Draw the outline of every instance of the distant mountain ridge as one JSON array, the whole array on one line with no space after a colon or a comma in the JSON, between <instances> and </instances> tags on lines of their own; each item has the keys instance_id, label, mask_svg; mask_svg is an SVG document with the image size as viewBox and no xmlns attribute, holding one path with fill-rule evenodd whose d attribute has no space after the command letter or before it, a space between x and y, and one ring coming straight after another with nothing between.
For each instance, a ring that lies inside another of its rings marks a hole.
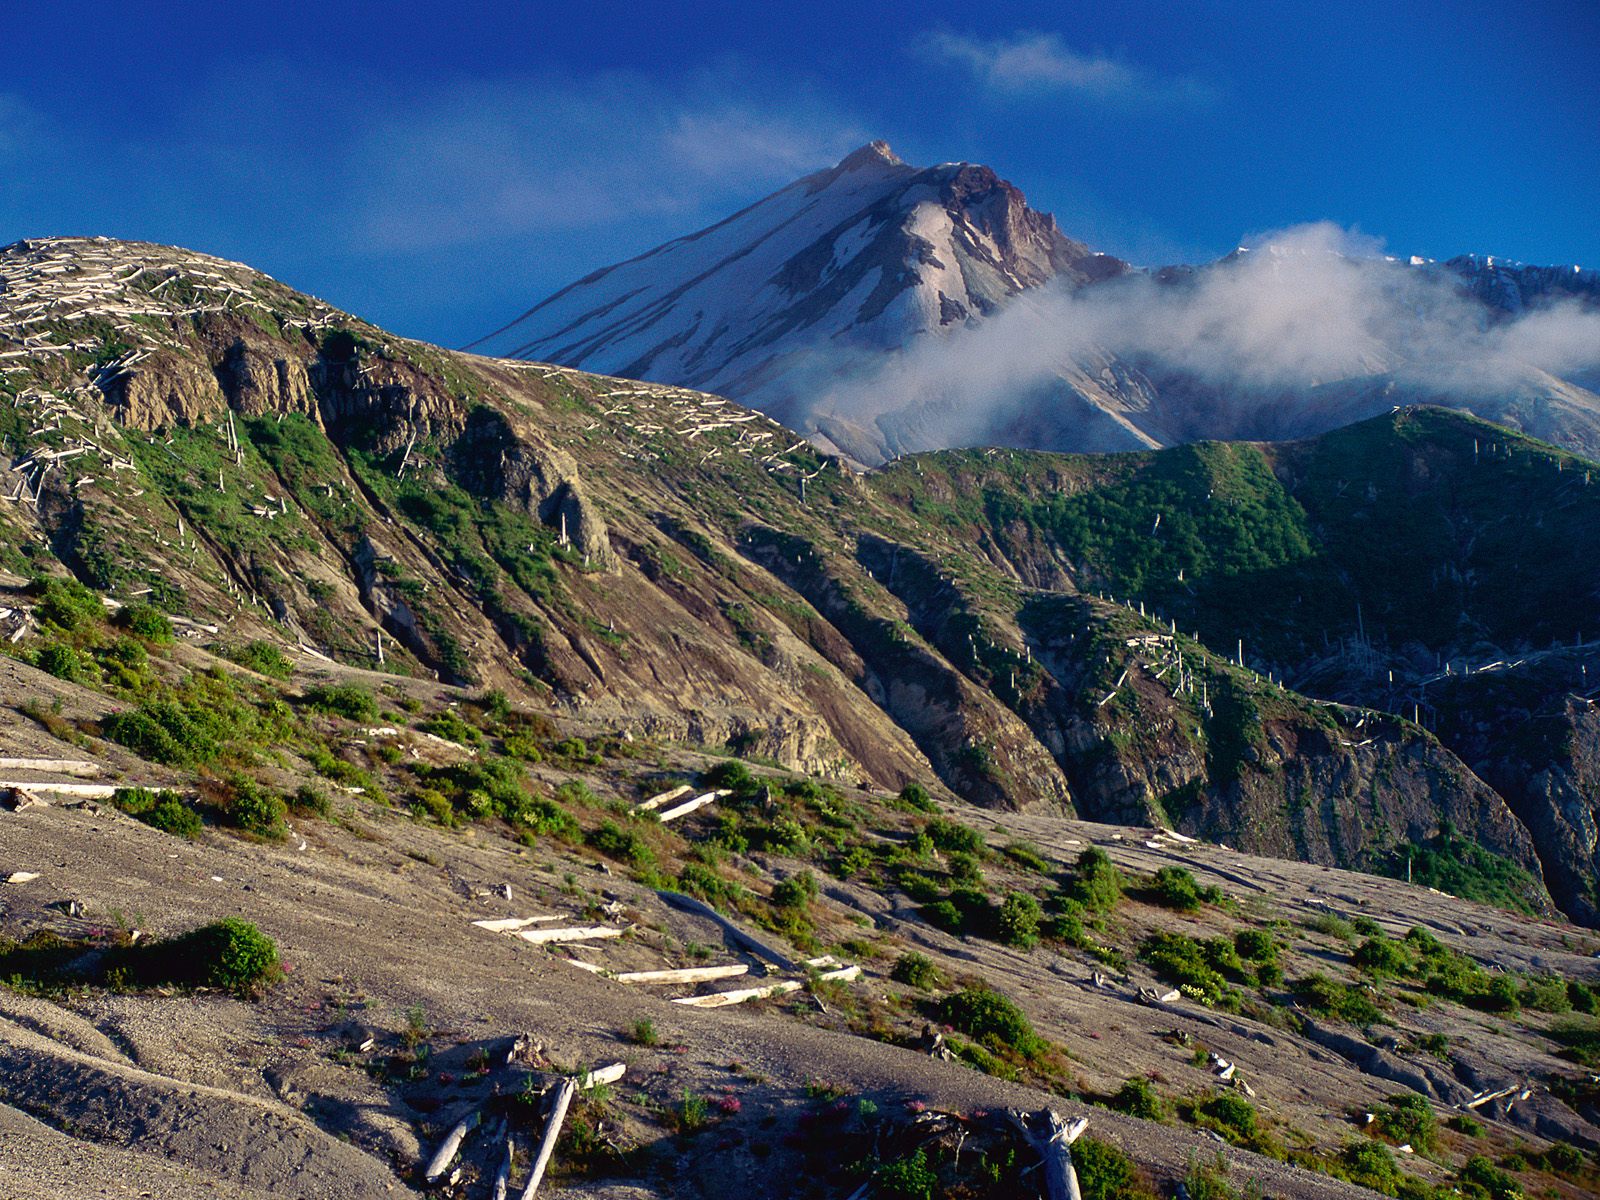
<instances>
[{"instance_id":1,"label":"distant mountain ridge","mask_svg":"<svg viewBox=\"0 0 1600 1200\"><path fill-rule=\"evenodd\" d=\"M1063 235L1052 217L1030 208L1021 192L987 167L955 162L924 169L909 166L878 140L711 227L590 275L535 306L510 324L467 347L486 354L568 364L624 376L677 383L740 398L781 418L793 414L798 393L819 377L818 354L892 350L926 334L996 313L1012 296L1055 280L1075 286L1123 274L1130 266Z\"/></svg>"},{"instance_id":2,"label":"distant mountain ridge","mask_svg":"<svg viewBox=\"0 0 1600 1200\"><path fill-rule=\"evenodd\" d=\"M1423 309L1450 326L1452 337L1473 337L1560 304L1600 312L1600 271L1531 265L1478 254L1435 260L1362 259L1363 285L1381 306L1341 363L1284 382L1196 371L1189 346L1165 352L1192 313L1166 313L1187 288L1211 304L1216 291L1249 293L1263 258L1242 249L1211 264L1143 270L1073 239L989 167L960 162L917 169L876 141L717 224L579 280L468 348L494 355L543 361L725 394L799 428L821 447L870 464L904 452L979 444L1080 451L1143 449L1194 440L1305 437L1412 402L1459 407L1591 455L1600 452L1600 371L1555 371L1515 358L1479 370L1480 350L1432 349L1413 327ZM1298 292L1313 325L1321 282L1301 255L1298 268L1311 274ZM1271 327L1236 348L1241 359L1284 338ZM1199 318L1193 335L1203 343L1211 334Z\"/></svg>"}]
</instances>

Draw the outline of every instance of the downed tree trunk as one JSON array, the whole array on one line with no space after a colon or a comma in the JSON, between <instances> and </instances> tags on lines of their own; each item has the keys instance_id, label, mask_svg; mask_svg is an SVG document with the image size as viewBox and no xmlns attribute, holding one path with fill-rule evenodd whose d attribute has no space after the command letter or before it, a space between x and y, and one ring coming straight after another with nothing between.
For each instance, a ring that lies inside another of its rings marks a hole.
<instances>
[{"instance_id":1,"label":"downed tree trunk","mask_svg":"<svg viewBox=\"0 0 1600 1200\"><path fill-rule=\"evenodd\" d=\"M527 1182L521 1196L521 1200L533 1200L553 1155L568 1109L577 1090L577 1084L571 1079L563 1079L559 1085Z\"/></svg>"},{"instance_id":2,"label":"downed tree trunk","mask_svg":"<svg viewBox=\"0 0 1600 1200\"><path fill-rule=\"evenodd\" d=\"M98 763L80 760L36 758L0 757L0 770L20 770L54 772L82 778L89 778L99 774L100 768Z\"/></svg>"},{"instance_id":3,"label":"downed tree trunk","mask_svg":"<svg viewBox=\"0 0 1600 1200\"><path fill-rule=\"evenodd\" d=\"M746 963L724 965L626 972L616 974L612 977L617 981L625 983L695 983L747 975L749 968Z\"/></svg>"},{"instance_id":4,"label":"downed tree trunk","mask_svg":"<svg viewBox=\"0 0 1600 1200\"><path fill-rule=\"evenodd\" d=\"M1034 1114L1025 1114L1015 1110L1008 1110L1008 1116L1040 1155L1043 1163L1046 1192L1049 1200L1082 1200L1079 1182L1071 1159L1070 1146L1087 1128L1088 1120L1081 1117L1068 1124L1052 1110L1046 1109Z\"/></svg>"},{"instance_id":5,"label":"downed tree trunk","mask_svg":"<svg viewBox=\"0 0 1600 1200\"><path fill-rule=\"evenodd\" d=\"M639 813L649 812L658 808L662 805L678 799L692 792L693 788L688 784L684 784L658 794L647 799L636 806L634 812Z\"/></svg>"},{"instance_id":6,"label":"downed tree trunk","mask_svg":"<svg viewBox=\"0 0 1600 1200\"><path fill-rule=\"evenodd\" d=\"M542 923L561 919L561 914L553 914L519 918L509 918L476 920L471 923L475 926L493 932L508 932L524 928L529 925Z\"/></svg>"},{"instance_id":7,"label":"downed tree trunk","mask_svg":"<svg viewBox=\"0 0 1600 1200\"><path fill-rule=\"evenodd\" d=\"M448 1170L467 1134L481 1122L481 1111L474 1111L460 1121L450 1132L426 1168L424 1174L427 1182L434 1183Z\"/></svg>"},{"instance_id":8,"label":"downed tree trunk","mask_svg":"<svg viewBox=\"0 0 1600 1200\"><path fill-rule=\"evenodd\" d=\"M514 1145L511 1137L505 1139L504 1155L501 1165L496 1175L493 1187L492 1200L506 1200L510 1176L513 1164L514 1152Z\"/></svg>"},{"instance_id":9,"label":"downed tree trunk","mask_svg":"<svg viewBox=\"0 0 1600 1200\"><path fill-rule=\"evenodd\" d=\"M860 977L861 969L859 965L849 965L819 973L818 979L826 981L836 981L845 982L852 981Z\"/></svg>"},{"instance_id":10,"label":"downed tree trunk","mask_svg":"<svg viewBox=\"0 0 1600 1200\"><path fill-rule=\"evenodd\" d=\"M579 1089L588 1090L600 1085L618 1082L626 1073L626 1065L620 1061L603 1067L595 1068L576 1078Z\"/></svg>"},{"instance_id":11,"label":"downed tree trunk","mask_svg":"<svg viewBox=\"0 0 1600 1200\"><path fill-rule=\"evenodd\" d=\"M676 1004L704 1008L717 1008L743 1003L750 1000L791 993L798 990L803 986L802 982L790 980L763 986L697 996L675 998L671 1002Z\"/></svg>"},{"instance_id":12,"label":"downed tree trunk","mask_svg":"<svg viewBox=\"0 0 1600 1200\"><path fill-rule=\"evenodd\" d=\"M786 971L798 970L795 963L773 947L750 934L706 904L693 897L670 891L659 891L658 896L669 904L704 917L714 922L739 943L754 953Z\"/></svg>"},{"instance_id":13,"label":"downed tree trunk","mask_svg":"<svg viewBox=\"0 0 1600 1200\"><path fill-rule=\"evenodd\" d=\"M53 781L0 781L0 790L13 789L41 793L49 793L98 799L109 799L116 793L119 785L103 784L73 783Z\"/></svg>"},{"instance_id":14,"label":"downed tree trunk","mask_svg":"<svg viewBox=\"0 0 1600 1200\"><path fill-rule=\"evenodd\" d=\"M731 793L726 790L718 790L701 795L677 805L660 813L658 819L663 824L667 823L689 814Z\"/></svg>"},{"instance_id":15,"label":"downed tree trunk","mask_svg":"<svg viewBox=\"0 0 1600 1200\"><path fill-rule=\"evenodd\" d=\"M596 925L593 926L565 927L556 929L522 930L513 935L532 944L541 944L620 937L626 930L612 926Z\"/></svg>"}]
</instances>

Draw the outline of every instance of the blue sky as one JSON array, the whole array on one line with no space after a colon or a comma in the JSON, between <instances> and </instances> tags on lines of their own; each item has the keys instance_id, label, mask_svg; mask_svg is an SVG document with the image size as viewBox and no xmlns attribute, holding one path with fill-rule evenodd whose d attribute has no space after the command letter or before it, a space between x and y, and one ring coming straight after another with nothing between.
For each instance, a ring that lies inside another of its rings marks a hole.
<instances>
[{"instance_id":1,"label":"blue sky","mask_svg":"<svg viewBox=\"0 0 1600 1200\"><path fill-rule=\"evenodd\" d=\"M1600 265L1600 6L1590 0L1257 2L899 4L754 2L339 2L10 0L8 72L0 84L0 241L41 233L98 233L176 243L241 260L400 332L458 345L582 274L708 223L877 136L914 164L963 159L992 164L1073 235L1142 263L1214 258L1253 233L1324 219L1381 239L1392 253L1440 257L1471 250L1536 261Z\"/></svg>"}]
</instances>

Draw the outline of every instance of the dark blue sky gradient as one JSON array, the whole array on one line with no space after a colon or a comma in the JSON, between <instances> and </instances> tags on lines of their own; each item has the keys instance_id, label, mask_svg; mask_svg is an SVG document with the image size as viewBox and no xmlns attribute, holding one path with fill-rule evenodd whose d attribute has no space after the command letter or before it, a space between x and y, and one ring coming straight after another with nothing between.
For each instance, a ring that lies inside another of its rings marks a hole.
<instances>
[{"instance_id":1,"label":"dark blue sky gradient","mask_svg":"<svg viewBox=\"0 0 1600 1200\"><path fill-rule=\"evenodd\" d=\"M500 323L575 276L710 222L871 137L886 137L909 162L965 159L992 164L1073 235L1142 263L1216 257L1250 234L1324 218L1382 239L1391 253L1444 257L1471 250L1534 261L1600 265L1600 4L1552 0L1356 3L928 3L583 3L219 2L14 0L8 7L9 74L0 85L0 240L52 232L101 233L181 244L239 259L404 333L455 344ZM1049 58L1042 72L982 68L996 52L1026 44Z\"/></svg>"}]
</instances>

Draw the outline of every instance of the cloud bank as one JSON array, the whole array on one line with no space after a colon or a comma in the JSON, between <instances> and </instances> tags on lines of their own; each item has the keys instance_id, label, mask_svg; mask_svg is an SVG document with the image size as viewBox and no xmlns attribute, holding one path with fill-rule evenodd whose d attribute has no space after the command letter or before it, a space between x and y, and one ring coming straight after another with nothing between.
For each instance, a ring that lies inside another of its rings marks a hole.
<instances>
[{"instance_id":1,"label":"cloud bank","mask_svg":"<svg viewBox=\"0 0 1600 1200\"><path fill-rule=\"evenodd\" d=\"M940 29L925 32L913 41L912 53L930 63L955 66L965 71L991 94L1004 97L1065 93L1106 101L1200 102L1210 97L1210 88L1190 77L1167 77L1099 52L1085 53L1071 47L1053 32L1019 31L1005 37L987 38Z\"/></svg>"},{"instance_id":2,"label":"cloud bank","mask_svg":"<svg viewBox=\"0 0 1600 1200\"><path fill-rule=\"evenodd\" d=\"M1500 314L1461 292L1459 278L1435 266L1414 267L1383 257L1374 241L1324 222L1263 235L1218 264L1157 279L1143 274L1075 291L1050 287L1022 294L984 323L917 340L911 349L823 394L816 411L846 416L858 424L904 427L910 412L920 447L979 444L1004 438L1007 429L1051 426L1053 405L1072 409L1061 382L1129 405L1134 423L1157 434L1180 426L1213 437L1261 436L1293 419L1291 395L1379 379L1422 397L1434 393L1488 399L1540 388L1540 371L1563 379L1600 369L1600 310L1569 299L1519 315Z\"/></svg>"}]
</instances>

